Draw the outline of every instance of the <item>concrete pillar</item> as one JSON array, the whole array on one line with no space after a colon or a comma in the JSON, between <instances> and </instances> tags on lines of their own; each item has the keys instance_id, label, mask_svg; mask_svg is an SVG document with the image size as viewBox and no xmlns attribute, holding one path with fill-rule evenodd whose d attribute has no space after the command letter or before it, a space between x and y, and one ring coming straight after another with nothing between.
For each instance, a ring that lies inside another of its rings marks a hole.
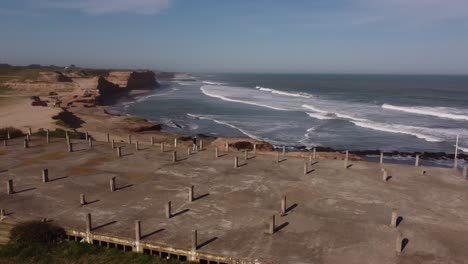
<instances>
[{"instance_id":1,"label":"concrete pillar","mask_svg":"<svg viewBox=\"0 0 468 264\"><path fill-rule=\"evenodd\" d=\"M154 146L154 138L152 135L150 141L151 146Z\"/></svg>"},{"instance_id":2,"label":"concrete pillar","mask_svg":"<svg viewBox=\"0 0 468 264\"><path fill-rule=\"evenodd\" d=\"M177 162L177 152L175 151L173 151L172 160L173 163Z\"/></svg>"},{"instance_id":3,"label":"concrete pillar","mask_svg":"<svg viewBox=\"0 0 468 264\"><path fill-rule=\"evenodd\" d=\"M71 152L69 153L73 152L73 144L70 142L68 142L68 152Z\"/></svg>"},{"instance_id":4,"label":"concrete pillar","mask_svg":"<svg viewBox=\"0 0 468 264\"><path fill-rule=\"evenodd\" d=\"M276 151L276 163L279 163L279 153L280 152Z\"/></svg>"},{"instance_id":5,"label":"concrete pillar","mask_svg":"<svg viewBox=\"0 0 468 264\"><path fill-rule=\"evenodd\" d=\"M420 160L420 155L418 154L416 155L415 166L418 167L419 166Z\"/></svg>"},{"instance_id":6,"label":"concrete pillar","mask_svg":"<svg viewBox=\"0 0 468 264\"><path fill-rule=\"evenodd\" d=\"M219 152L218 154L219 151L217 145L215 148L215 158L218 158L219 156Z\"/></svg>"},{"instance_id":7,"label":"concrete pillar","mask_svg":"<svg viewBox=\"0 0 468 264\"><path fill-rule=\"evenodd\" d=\"M128 144L132 144L132 138L130 134L128 136Z\"/></svg>"},{"instance_id":8,"label":"concrete pillar","mask_svg":"<svg viewBox=\"0 0 468 264\"><path fill-rule=\"evenodd\" d=\"M106 133L107 144L108 143L110 143L110 137L109 133Z\"/></svg>"},{"instance_id":9,"label":"concrete pillar","mask_svg":"<svg viewBox=\"0 0 468 264\"><path fill-rule=\"evenodd\" d=\"M453 167L456 172L458 169L458 159L456 156L454 159L454 163Z\"/></svg>"},{"instance_id":10,"label":"concrete pillar","mask_svg":"<svg viewBox=\"0 0 468 264\"><path fill-rule=\"evenodd\" d=\"M238 168L238 158L236 155L234 158L234 168Z\"/></svg>"},{"instance_id":11,"label":"concrete pillar","mask_svg":"<svg viewBox=\"0 0 468 264\"><path fill-rule=\"evenodd\" d=\"M349 152L348 149L345 153L344 166L344 168L348 168L348 160L349 156Z\"/></svg>"},{"instance_id":12,"label":"concrete pillar","mask_svg":"<svg viewBox=\"0 0 468 264\"><path fill-rule=\"evenodd\" d=\"M42 172L42 179L43 183L47 183L49 180L48 173L48 169L43 169Z\"/></svg>"},{"instance_id":13,"label":"concrete pillar","mask_svg":"<svg viewBox=\"0 0 468 264\"><path fill-rule=\"evenodd\" d=\"M169 201L166 205L165 209L166 215L166 216L169 220L172 216L171 207L171 201Z\"/></svg>"},{"instance_id":14,"label":"concrete pillar","mask_svg":"<svg viewBox=\"0 0 468 264\"><path fill-rule=\"evenodd\" d=\"M397 227L397 219L398 215L397 210L398 209L394 208L392 210L391 218L390 227L395 228Z\"/></svg>"},{"instance_id":15,"label":"concrete pillar","mask_svg":"<svg viewBox=\"0 0 468 264\"><path fill-rule=\"evenodd\" d=\"M31 136L32 134L32 129L30 128L28 128L28 135Z\"/></svg>"},{"instance_id":16,"label":"concrete pillar","mask_svg":"<svg viewBox=\"0 0 468 264\"><path fill-rule=\"evenodd\" d=\"M31 139L29 134L26 134L26 137L27 141L30 141Z\"/></svg>"},{"instance_id":17,"label":"concrete pillar","mask_svg":"<svg viewBox=\"0 0 468 264\"><path fill-rule=\"evenodd\" d=\"M86 201L85 196L84 194L80 194L80 204L82 205L86 205Z\"/></svg>"},{"instance_id":18,"label":"concrete pillar","mask_svg":"<svg viewBox=\"0 0 468 264\"><path fill-rule=\"evenodd\" d=\"M228 152L229 152L229 145L226 141L225 146L225 151Z\"/></svg>"},{"instance_id":19,"label":"concrete pillar","mask_svg":"<svg viewBox=\"0 0 468 264\"><path fill-rule=\"evenodd\" d=\"M0 220L4 219L6 216L5 209L1 208L0 211Z\"/></svg>"},{"instance_id":20,"label":"concrete pillar","mask_svg":"<svg viewBox=\"0 0 468 264\"><path fill-rule=\"evenodd\" d=\"M68 143L70 140L69 135L67 130L66 132L65 130L65 137Z\"/></svg>"},{"instance_id":21,"label":"concrete pillar","mask_svg":"<svg viewBox=\"0 0 468 264\"><path fill-rule=\"evenodd\" d=\"M114 175L110 180L110 191L113 192L116 190L115 180L116 178Z\"/></svg>"},{"instance_id":22,"label":"concrete pillar","mask_svg":"<svg viewBox=\"0 0 468 264\"><path fill-rule=\"evenodd\" d=\"M174 141L174 148L177 148L177 138L175 138Z\"/></svg>"},{"instance_id":23,"label":"concrete pillar","mask_svg":"<svg viewBox=\"0 0 468 264\"><path fill-rule=\"evenodd\" d=\"M8 144L8 140L4 140L4 146L6 147Z\"/></svg>"},{"instance_id":24,"label":"concrete pillar","mask_svg":"<svg viewBox=\"0 0 468 264\"><path fill-rule=\"evenodd\" d=\"M139 151L139 141L136 141L135 144L135 150L138 151Z\"/></svg>"},{"instance_id":25,"label":"concrete pillar","mask_svg":"<svg viewBox=\"0 0 468 264\"><path fill-rule=\"evenodd\" d=\"M200 151L204 150L203 149L203 142L200 138L199 145Z\"/></svg>"},{"instance_id":26,"label":"concrete pillar","mask_svg":"<svg viewBox=\"0 0 468 264\"><path fill-rule=\"evenodd\" d=\"M29 141L26 139L24 139L24 148L29 148Z\"/></svg>"},{"instance_id":27,"label":"concrete pillar","mask_svg":"<svg viewBox=\"0 0 468 264\"><path fill-rule=\"evenodd\" d=\"M382 169L382 178L383 182L386 182L388 177L388 174L386 170L384 169Z\"/></svg>"},{"instance_id":28,"label":"concrete pillar","mask_svg":"<svg viewBox=\"0 0 468 264\"><path fill-rule=\"evenodd\" d=\"M89 136L88 131L85 131L85 140L88 140L89 138Z\"/></svg>"},{"instance_id":29,"label":"concrete pillar","mask_svg":"<svg viewBox=\"0 0 468 264\"><path fill-rule=\"evenodd\" d=\"M161 142L160 146L160 150L162 154L165 150L164 142Z\"/></svg>"},{"instance_id":30,"label":"concrete pillar","mask_svg":"<svg viewBox=\"0 0 468 264\"><path fill-rule=\"evenodd\" d=\"M468 165L466 165L463 167L463 171L462 175L464 178L468 178Z\"/></svg>"},{"instance_id":31,"label":"concrete pillar","mask_svg":"<svg viewBox=\"0 0 468 264\"><path fill-rule=\"evenodd\" d=\"M66 140L67 144L71 142L70 136L69 138L67 135Z\"/></svg>"},{"instance_id":32,"label":"concrete pillar","mask_svg":"<svg viewBox=\"0 0 468 264\"><path fill-rule=\"evenodd\" d=\"M191 154L191 149L189 146L187 149L187 155L190 156Z\"/></svg>"},{"instance_id":33,"label":"concrete pillar","mask_svg":"<svg viewBox=\"0 0 468 264\"><path fill-rule=\"evenodd\" d=\"M11 136L9 130L7 130L7 139L10 140L11 138Z\"/></svg>"},{"instance_id":34,"label":"concrete pillar","mask_svg":"<svg viewBox=\"0 0 468 264\"><path fill-rule=\"evenodd\" d=\"M274 229L276 229L275 222L275 215L272 215L269 225L269 232L270 234L274 234L276 230Z\"/></svg>"},{"instance_id":35,"label":"concrete pillar","mask_svg":"<svg viewBox=\"0 0 468 264\"><path fill-rule=\"evenodd\" d=\"M135 223L135 242L138 243L141 239L141 222L140 220L136 220Z\"/></svg>"},{"instance_id":36,"label":"concrete pillar","mask_svg":"<svg viewBox=\"0 0 468 264\"><path fill-rule=\"evenodd\" d=\"M197 241L198 243L197 238L198 238L197 235L197 231L196 229L192 231L192 249L193 251L197 250L198 245Z\"/></svg>"},{"instance_id":37,"label":"concrete pillar","mask_svg":"<svg viewBox=\"0 0 468 264\"><path fill-rule=\"evenodd\" d=\"M13 194L14 192L13 184L13 180L11 179L10 178L7 182L7 194Z\"/></svg>"},{"instance_id":38,"label":"concrete pillar","mask_svg":"<svg viewBox=\"0 0 468 264\"><path fill-rule=\"evenodd\" d=\"M256 155L256 148L257 144L253 144L253 154Z\"/></svg>"},{"instance_id":39,"label":"concrete pillar","mask_svg":"<svg viewBox=\"0 0 468 264\"><path fill-rule=\"evenodd\" d=\"M304 160L303 171L304 169L304 174L305 176L308 172L308 162L307 164L306 160Z\"/></svg>"},{"instance_id":40,"label":"concrete pillar","mask_svg":"<svg viewBox=\"0 0 468 264\"><path fill-rule=\"evenodd\" d=\"M189 202L193 202L194 196L194 187L192 184L189 188Z\"/></svg>"},{"instance_id":41,"label":"concrete pillar","mask_svg":"<svg viewBox=\"0 0 468 264\"><path fill-rule=\"evenodd\" d=\"M117 148L117 156L119 159L122 155L121 154L121 147L117 147L116 150Z\"/></svg>"},{"instance_id":42,"label":"concrete pillar","mask_svg":"<svg viewBox=\"0 0 468 264\"><path fill-rule=\"evenodd\" d=\"M244 160L247 161L248 159L248 150L245 150L244 153Z\"/></svg>"},{"instance_id":43,"label":"concrete pillar","mask_svg":"<svg viewBox=\"0 0 468 264\"><path fill-rule=\"evenodd\" d=\"M309 159L308 163L311 164L312 164L312 156L309 152L308 161Z\"/></svg>"},{"instance_id":44,"label":"concrete pillar","mask_svg":"<svg viewBox=\"0 0 468 264\"><path fill-rule=\"evenodd\" d=\"M285 147L284 145L282 148L282 155L285 156L286 152Z\"/></svg>"},{"instance_id":45,"label":"concrete pillar","mask_svg":"<svg viewBox=\"0 0 468 264\"><path fill-rule=\"evenodd\" d=\"M281 213L284 214L286 213L286 196L283 196L281 202Z\"/></svg>"},{"instance_id":46,"label":"concrete pillar","mask_svg":"<svg viewBox=\"0 0 468 264\"><path fill-rule=\"evenodd\" d=\"M379 163L382 164L384 163L384 154L382 151L380 154L380 159Z\"/></svg>"},{"instance_id":47,"label":"concrete pillar","mask_svg":"<svg viewBox=\"0 0 468 264\"><path fill-rule=\"evenodd\" d=\"M397 231L396 241L395 246L396 253L399 254L402 252L402 242L403 236L401 231Z\"/></svg>"},{"instance_id":48,"label":"concrete pillar","mask_svg":"<svg viewBox=\"0 0 468 264\"><path fill-rule=\"evenodd\" d=\"M91 232L92 228L92 223L91 214L89 213L88 212L85 219L86 223L86 233L90 234L89 233Z\"/></svg>"},{"instance_id":49,"label":"concrete pillar","mask_svg":"<svg viewBox=\"0 0 468 264\"><path fill-rule=\"evenodd\" d=\"M93 148L93 140L91 137L87 140L89 140L89 147L92 148Z\"/></svg>"},{"instance_id":50,"label":"concrete pillar","mask_svg":"<svg viewBox=\"0 0 468 264\"><path fill-rule=\"evenodd\" d=\"M46 133L46 143L49 144L50 142L49 128L48 130L47 128Z\"/></svg>"},{"instance_id":51,"label":"concrete pillar","mask_svg":"<svg viewBox=\"0 0 468 264\"><path fill-rule=\"evenodd\" d=\"M313 148L313 152L312 157L314 159L316 159L316 148Z\"/></svg>"},{"instance_id":52,"label":"concrete pillar","mask_svg":"<svg viewBox=\"0 0 468 264\"><path fill-rule=\"evenodd\" d=\"M116 140L112 139L111 144L111 148L114 149L115 149L115 141Z\"/></svg>"}]
</instances>

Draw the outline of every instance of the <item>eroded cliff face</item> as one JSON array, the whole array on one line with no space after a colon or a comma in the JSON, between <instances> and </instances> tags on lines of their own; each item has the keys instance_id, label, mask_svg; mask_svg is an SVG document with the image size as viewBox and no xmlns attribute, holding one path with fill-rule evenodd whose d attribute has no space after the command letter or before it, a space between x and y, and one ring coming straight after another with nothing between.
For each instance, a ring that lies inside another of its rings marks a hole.
<instances>
[{"instance_id":1,"label":"eroded cliff face","mask_svg":"<svg viewBox=\"0 0 468 264\"><path fill-rule=\"evenodd\" d=\"M111 71L106 79L110 82L116 84L121 88L134 90L132 89L150 89L159 87L159 83L157 82L155 73L152 71Z\"/></svg>"}]
</instances>

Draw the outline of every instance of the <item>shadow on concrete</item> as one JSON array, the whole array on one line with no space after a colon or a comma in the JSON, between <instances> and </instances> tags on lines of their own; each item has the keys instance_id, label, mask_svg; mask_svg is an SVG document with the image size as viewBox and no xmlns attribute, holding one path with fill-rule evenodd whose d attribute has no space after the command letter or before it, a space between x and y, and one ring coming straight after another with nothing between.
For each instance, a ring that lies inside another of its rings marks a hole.
<instances>
[{"instance_id":1,"label":"shadow on concrete","mask_svg":"<svg viewBox=\"0 0 468 264\"><path fill-rule=\"evenodd\" d=\"M125 185L121 187L116 187L116 191L125 189L133 186L133 184L129 184Z\"/></svg>"},{"instance_id":2,"label":"shadow on concrete","mask_svg":"<svg viewBox=\"0 0 468 264\"><path fill-rule=\"evenodd\" d=\"M99 202L101 200L97 199L96 200L90 201L88 203L88 201L84 204L87 205L88 205Z\"/></svg>"},{"instance_id":3,"label":"shadow on concrete","mask_svg":"<svg viewBox=\"0 0 468 264\"><path fill-rule=\"evenodd\" d=\"M229 155L227 154L219 154L218 157L219 158Z\"/></svg>"},{"instance_id":4,"label":"shadow on concrete","mask_svg":"<svg viewBox=\"0 0 468 264\"><path fill-rule=\"evenodd\" d=\"M352 167L354 165L352 164L351 164L346 167L347 169Z\"/></svg>"},{"instance_id":5,"label":"shadow on concrete","mask_svg":"<svg viewBox=\"0 0 468 264\"><path fill-rule=\"evenodd\" d=\"M307 174L311 173L315 171L315 169L310 169L312 170L309 170L305 173Z\"/></svg>"},{"instance_id":6,"label":"shadow on concrete","mask_svg":"<svg viewBox=\"0 0 468 264\"><path fill-rule=\"evenodd\" d=\"M409 239L408 238L404 238L402 241L401 247L401 251L403 252L405 248L406 248L409 243Z\"/></svg>"},{"instance_id":7,"label":"shadow on concrete","mask_svg":"<svg viewBox=\"0 0 468 264\"><path fill-rule=\"evenodd\" d=\"M91 229L93 230L90 231L93 231L103 228L107 226L113 225L114 224L118 222L116 221L113 221L97 226Z\"/></svg>"},{"instance_id":8,"label":"shadow on concrete","mask_svg":"<svg viewBox=\"0 0 468 264\"><path fill-rule=\"evenodd\" d=\"M217 240L218 238L219 237L214 237L210 239L196 246L198 247L195 249L199 249Z\"/></svg>"},{"instance_id":9,"label":"shadow on concrete","mask_svg":"<svg viewBox=\"0 0 468 264\"><path fill-rule=\"evenodd\" d=\"M388 180L392 179L392 176L387 176L388 177L384 180L386 181L390 181Z\"/></svg>"},{"instance_id":10,"label":"shadow on concrete","mask_svg":"<svg viewBox=\"0 0 468 264\"><path fill-rule=\"evenodd\" d=\"M49 182L52 182L67 178L68 178L68 176L64 176L62 177L55 178L53 179L49 179Z\"/></svg>"},{"instance_id":11,"label":"shadow on concrete","mask_svg":"<svg viewBox=\"0 0 468 264\"><path fill-rule=\"evenodd\" d=\"M285 210L285 213L288 213L297 207L299 205L296 203L292 205Z\"/></svg>"},{"instance_id":12,"label":"shadow on concrete","mask_svg":"<svg viewBox=\"0 0 468 264\"><path fill-rule=\"evenodd\" d=\"M9 212L7 213L6 211L5 216L9 216L15 214L15 212Z\"/></svg>"},{"instance_id":13,"label":"shadow on concrete","mask_svg":"<svg viewBox=\"0 0 468 264\"><path fill-rule=\"evenodd\" d=\"M176 160L177 162L186 160L189 158L187 157L183 158L180 158Z\"/></svg>"},{"instance_id":14,"label":"shadow on concrete","mask_svg":"<svg viewBox=\"0 0 468 264\"><path fill-rule=\"evenodd\" d=\"M191 210L189 209L185 209L183 210L182 210L178 212L172 214L171 217L175 217L176 216L181 215Z\"/></svg>"},{"instance_id":15,"label":"shadow on concrete","mask_svg":"<svg viewBox=\"0 0 468 264\"><path fill-rule=\"evenodd\" d=\"M195 197L194 196L193 201L196 201L208 196L209 196L209 193L206 193L197 197Z\"/></svg>"},{"instance_id":16,"label":"shadow on concrete","mask_svg":"<svg viewBox=\"0 0 468 264\"><path fill-rule=\"evenodd\" d=\"M241 163L243 164L238 164L238 168L246 166L248 163Z\"/></svg>"},{"instance_id":17,"label":"shadow on concrete","mask_svg":"<svg viewBox=\"0 0 468 264\"><path fill-rule=\"evenodd\" d=\"M128 153L126 154L122 154L122 157L134 155L134 153Z\"/></svg>"},{"instance_id":18,"label":"shadow on concrete","mask_svg":"<svg viewBox=\"0 0 468 264\"><path fill-rule=\"evenodd\" d=\"M310 165L312 166L315 165L319 163L320 162L316 161L314 163L313 161Z\"/></svg>"},{"instance_id":19,"label":"shadow on concrete","mask_svg":"<svg viewBox=\"0 0 468 264\"><path fill-rule=\"evenodd\" d=\"M396 222L396 223L397 228L403 220L403 217L402 216L398 216Z\"/></svg>"},{"instance_id":20,"label":"shadow on concrete","mask_svg":"<svg viewBox=\"0 0 468 264\"><path fill-rule=\"evenodd\" d=\"M283 158L285 159L281 159L277 162L280 163L287 161L287 158Z\"/></svg>"},{"instance_id":21,"label":"shadow on concrete","mask_svg":"<svg viewBox=\"0 0 468 264\"><path fill-rule=\"evenodd\" d=\"M257 157L255 156L250 156L252 157L248 157L247 160L255 159Z\"/></svg>"},{"instance_id":22,"label":"shadow on concrete","mask_svg":"<svg viewBox=\"0 0 468 264\"><path fill-rule=\"evenodd\" d=\"M156 234L157 234L165 230L164 228L161 228L152 232L142 236L141 239L144 239Z\"/></svg>"},{"instance_id":23,"label":"shadow on concrete","mask_svg":"<svg viewBox=\"0 0 468 264\"><path fill-rule=\"evenodd\" d=\"M8 170L1 170L0 173L8 172Z\"/></svg>"},{"instance_id":24,"label":"shadow on concrete","mask_svg":"<svg viewBox=\"0 0 468 264\"><path fill-rule=\"evenodd\" d=\"M289 225L289 222L286 222L276 227L274 231L277 232L278 232L284 228Z\"/></svg>"},{"instance_id":25,"label":"shadow on concrete","mask_svg":"<svg viewBox=\"0 0 468 264\"><path fill-rule=\"evenodd\" d=\"M14 193L20 193L29 191L37 189L34 187L32 188L25 189L18 191L14 191Z\"/></svg>"}]
</instances>

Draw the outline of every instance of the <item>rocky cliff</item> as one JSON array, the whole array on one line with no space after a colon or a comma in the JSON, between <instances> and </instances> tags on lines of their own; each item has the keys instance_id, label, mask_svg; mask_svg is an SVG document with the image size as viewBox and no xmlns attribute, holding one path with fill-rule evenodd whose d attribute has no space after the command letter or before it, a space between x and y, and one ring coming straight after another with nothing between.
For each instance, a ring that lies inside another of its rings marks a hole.
<instances>
[{"instance_id":1,"label":"rocky cliff","mask_svg":"<svg viewBox=\"0 0 468 264\"><path fill-rule=\"evenodd\" d=\"M150 89L154 88L159 87L159 83L157 82L155 73L152 71L111 71L106 79L122 88L134 90L132 89Z\"/></svg>"}]
</instances>

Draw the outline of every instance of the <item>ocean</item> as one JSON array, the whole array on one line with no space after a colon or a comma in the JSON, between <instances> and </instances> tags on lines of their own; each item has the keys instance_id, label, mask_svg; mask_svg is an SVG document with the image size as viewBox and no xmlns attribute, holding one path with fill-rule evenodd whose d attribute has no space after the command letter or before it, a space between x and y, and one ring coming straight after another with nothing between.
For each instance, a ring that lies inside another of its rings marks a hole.
<instances>
[{"instance_id":1,"label":"ocean","mask_svg":"<svg viewBox=\"0 0 468 264\"><path fill-rule=\"evenodd\" d=\"M394 75L250 74L197 74L190 80L161 81L162 87L152 94L122 105L126 114L141 117L163 124L165 131L192 135L201 134L228 137L248 137L269 142L277 146L300 147L310 148L320 146L343 150L375 150L409 152L441 152L454 153L456 139L459 135L459 151L468 153L468 76Z\"/></svg>"}]
</instances>

